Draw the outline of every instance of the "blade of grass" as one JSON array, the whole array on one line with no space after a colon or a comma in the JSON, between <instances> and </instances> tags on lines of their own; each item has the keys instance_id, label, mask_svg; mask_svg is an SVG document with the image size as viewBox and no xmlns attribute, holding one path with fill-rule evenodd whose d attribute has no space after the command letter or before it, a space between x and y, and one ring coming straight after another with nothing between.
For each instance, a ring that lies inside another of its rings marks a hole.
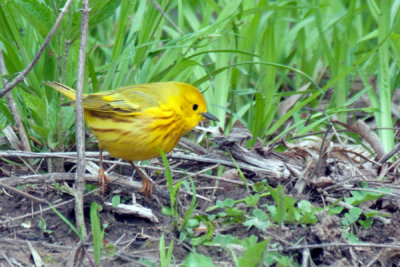
<instances>
[{"instance_id":1,"label":"blade of grass","mask_svg":"<svg viewBox=\"0 0 400 267\"><path fill-rule=\"evenodd\" d=\"M386 129L384 130L379 130L378 132L384 148L386 152L390 151L394 145L394 134L393 130L390 130L393 126L391 111L391 92L389 66L389 42L387 38L390 34L390 19L391 1L381 0L380 3L380 10L378 30L378 42L382 44L378 50L379 58L378 90L380 102L380 123L382 124L377 126Z\"/></svg>"}]
</instances>

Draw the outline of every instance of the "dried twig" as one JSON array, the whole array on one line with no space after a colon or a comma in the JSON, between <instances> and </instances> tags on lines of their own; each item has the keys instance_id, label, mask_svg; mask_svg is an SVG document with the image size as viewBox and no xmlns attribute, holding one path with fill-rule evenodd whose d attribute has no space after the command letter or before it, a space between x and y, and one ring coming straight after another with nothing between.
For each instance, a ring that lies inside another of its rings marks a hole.
<instances>
[{"instance_id":1,"label":"dried twig","mask_svg":"<svg viewBox=\"0 0 400 267\"><path fill-rule=\"evenodd\" d=\"M39 59L47 46L49 43L55 31L58 27L62 19L66 13L72 1L73 0L67 0L58 17L55 23L46 38L43 44L34 58L30 64L21 72L18 75L12 82L6 85L5 85L4 89L0 91L0 98L1 98L11 90L19 83L24 80L27 75L32 69Z\"/></svg>"},{"instance_id":2,"label":"dried twig","mask_svg":"<svg viewBox=\"0 0 400 267\"><path fill-rule=\"evenodd\" d=\"M379 159L379 163L382 164L389 160L389 159L400 151L400 144L397 144L391 151L384 155Z\"/></svg>"},{"instance_id":3,"label":"dried twig","mask_svg":"<svg viewBox=\"0 0 400 267\"><path fill-rule=\"evenodd\" d=\"M10 111L11 112L15 122L15 124L18 130L21 144L24 151L31 151L31 149L27 135L20 116L15 102L13 96L9 91L6 95L7 101ZM7 72L3 56L2 50L0 50L0 72L2 76L6 76ZM3 79L3 84L5 84L5 79Z\"/></svg>"},{"instance_id":4,"label":"dried twig","mask_svg":"<svg viewBox=\"0 0 400 267\"><path fill-rule=\"evenodd\" d=\"M289 165L273 159L263 159L263 164L254 165L244 162L239 159L236 159L238 166L243 170L268 175L266 176L281 178L288 178L289 173L285 166ZM228 166L235 168L236 166L229 157L226 157L220 154L207 155L201 156L191 153L183 153L179 151L176 151L168 154L169 159L170 158L194 161L212 164L218 164ZM36 158L59 157L74 159L76 159L76 153L72 152L49 152L39 153L7 150L5 151L0 151L0 157L23 157ZM99 157L99 152L86 152L87 160L98 161L98 159L92 157ZM130 166L126 162L108 161L103 160L103 162L111 163L121 165ZM141 165L140 167L148 168L150 169L155 167ZM108 156L108 153L103 152L103 156ZM245 160L252 160L248 159L251 155ZM254 164L258 164L257 160ZM294 168L298 166L291 166ZM161 168L154 168L159 170Z\"/></svg>"},{"instance_id":5,"label":"dried twig","mask_svg":"<svg viewBox=\"0 0 400 267\"><path fill-rule=\"evenodd\" d=\"M307 267L308 265L308 261L310 256L310 252L309 249L305 248L304 250L303 248L302 255L302 265L300 266L304 267Z\"/></svg>"},{"instance_id":6,"label":"dried twig","mask_svg":"<svg viewBox=\"0 0 400 267\"><path fill-rule=\"evenodd\" d=\"M78 72L75 107L76 111L76 135L77 155L78 157L75 181L75 186L76 192L75 199L76 197L75 206L75 216L78 230L80 228L83 235L83 239L86 235L84 219L83 202L83 197L85 186L84 176L85 170L85 146L84 123L82 100L84 82L87 36L88 32L89 2L88 0L82 0L82 6L81 35L79 55Z\"/></svg>"},{"instance_id":7,"label":"dried twig","mask_svg":"<svg viewBox=\"0 0 400 267\"><path fill-rule=\"evenodd\" d=\"M20 195L33 201L39 203L46 203L47 201L45 199L39 198L27 193L20 190L11 186L7 185L7 184L0 181L0 188L2 187L8 190Z\"/></svg>"},{"instance_id":8,"label":"dried twig","mask_svg":"<svg viewBox=\"0 0 400 267\"><path fill-rule=\"evenodd\" d=\"M377 154L377 158L380 159L383 157L384 153L383 146L377 134L372 131L362 120L357 120L355 124L356 125L350 125L343 123L339 121L333 121L333 123L338 124L344 127L349 130L358 134L368 142Z\"/></svg>"}]
</instances>

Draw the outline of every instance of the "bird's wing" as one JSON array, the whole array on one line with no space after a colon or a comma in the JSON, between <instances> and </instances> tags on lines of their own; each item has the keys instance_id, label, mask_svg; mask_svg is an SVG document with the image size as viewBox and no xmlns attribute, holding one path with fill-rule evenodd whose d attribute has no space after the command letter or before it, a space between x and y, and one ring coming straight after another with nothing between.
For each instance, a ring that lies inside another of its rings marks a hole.
<instances>
[{"instance_id":1,"label":"bird's wing","mask_svg":"<svg viewBox=\"0 0 400 267\"><path fill-rule=\"evenodd\" d=\"M159 104L159 97L155 96L154 90L147 90L144 88L137 86L129 86L110 91L102 92L94 94L88 95L83 99L83 108L87 110L91 110L95 111L104 112L116 113L120 115L135 115L139 113L148 108L155 107Z\"/></svg>"}]
</instances>

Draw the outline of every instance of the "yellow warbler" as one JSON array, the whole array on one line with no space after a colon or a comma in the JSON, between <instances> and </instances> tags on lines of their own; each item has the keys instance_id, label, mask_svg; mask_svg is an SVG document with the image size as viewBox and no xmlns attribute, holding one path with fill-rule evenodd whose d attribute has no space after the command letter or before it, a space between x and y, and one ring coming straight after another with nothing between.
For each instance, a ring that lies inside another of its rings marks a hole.
<instances>
[{"instance_id":1,"label":"yellow warbler","mask_svg":"<svg viewBox=\"0 0 400 267\"><path fill-rule=\"evenodd\" d=\"M197 88L189 84L177 82L160 82L136 85L119 88L115 90L83 95L82 103L86 122L88 127L98 139L100 151L100 165L99 176L100 184L104 187L106 177L102 165L102 149L107 150L112 157L121 158L131 163L132 167L137 170L142 179L142 190L146 196L151 194L152 186L147 177L133 164L132 160L145 160L159 156L159 149L166 153L170 152L177 144L181 137L187 133L203 119L219 120L208 112L204 98ZM76 100L76 91L62 84L54 82L47 82L46 84L60 92L72 100Z\"/></svg>"}]
</instances>

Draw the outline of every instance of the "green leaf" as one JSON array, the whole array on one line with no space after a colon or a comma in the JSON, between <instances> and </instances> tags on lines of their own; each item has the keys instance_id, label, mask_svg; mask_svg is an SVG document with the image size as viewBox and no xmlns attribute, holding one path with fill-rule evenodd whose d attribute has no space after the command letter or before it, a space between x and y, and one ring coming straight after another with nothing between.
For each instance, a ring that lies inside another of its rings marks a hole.
<instances>
[{"instance_id":1,"label":"green leaf","mask_svg":"<svg viewBox=\"0 0 400 267\"><path fill-rule=\"evenodd\" d=\"M173 214L170 207L164 206L162 208L162 214L166 215L171 217Z\"/></svg>"},{"instance_id":2,"label":"green leaf","mask_svg":"<svg viewBox=\"0 0 400 267\"><path fill-rule=\"evenodd\" d=\"M172 258L173 244L173 240L171 241L170 242L167 253L166 255L165 250L165 246L164 233L163 233L160 239L159 247L160 253L160 259L161 267L166 267L170 266L170 263Z\"/></svg>"},{"instance_id":3,"label":"green leaf","mask_svg":"<svg viewBox=\"0 0 400 267\"><path fill-rule=\"evenodd\" d=\"M180 231L185 227L192 216L196 207L196 191L195 186L193 180L190 175L188 175L188 179L189 179L191 183L191 187L192 199L189 207L187 210L179 228Z\"/></svg>"},{"instance_id":4,"label":"green leaf","mask_svg":"<svg viewBox=\"0 0 400 267\"><path fill-rule=\"evenodd\" d=\"M224 201L224 205L225 207L229 207L231 208L233 207L235 203L233 199L229 198L226 198Z\"/></svg>"},{"instance_id":5,"label":"green leaf","mask_svg":"<svg viewBox=\"0 0 400 267\"><path fill-rule=\"evenodd\" d=\"M220 208L224 208L225 207L225 203L223 201L219 200L217 200L216 203L217 207Z\"/></svg>"},{"instance_id":6,"label":"green leaf","mask_svg":"<svg viewBox=\"0 0 400 267\"><path fill-rule=\"evenodd\" d=\"M257 244L258 238L258 237L254 235L250 235L252 236L246 238L242 240L239 240L239 239L236 241L237 243L242 245L245 249L250 249L248 248L252 247Z\"/></svg>"},{"instance_id":7,"label":"green leaf","mask_svg":"<svg viewBox=\"0 0 400 267\"><path fill-rule=\"evenodd\" d=\"M253 188L256 192L260 194L260 193L264 192L265 188L266 181L264 180L253 184Z\"/></svg>"},{"instance_id":8,"label":"green leaf","mask_svg":"<svg viewBox=\"0 0 400 267\"><path fill-rule=\"evenodd\" d=\"M366 191L350 191L350 192L352 195L352 197L346 198L344 198L345 202L351 205L355 206L361 203L363 203L369 201L378 199L384 196L384 192L387 190L391 190L387 188L382 188L383 193L372 192Z\"/></svg>"},{"instance_id":9,"label":"green leaf","mask_svg":"<svg viewBox=\"0 0 400 267\"><path fill-rule=\"evenodd\" d=\"M274 215L273 213L273 217L277 223L278 223L281 227L286 215L285 204L285 195L282 186L279 184L276 189L268 185L267 186L268 189L276 203L276 209Z\"/></svg>"},{"instance_id":10,"label":"green leaf","mask_svg":"<svg viewBox=\"0 0 400 267\"><path fill-rule=\"evenodd\" d=\"M49 205L54 212L68 225L71 229L81 240L83 239L83 235L81 233L67 218L56 209L53 205L49 204Z\"/></svg>"},{"instance_id":11,"label":"green leaf","mask_svg":"<svg viewBox=\"0 0 400 267\"><path fill-rule=\"evenodd\" d=\"M331 206L333 207L329 207L328 212L330 215L339 214L343 211L344 207L340 206Z\"/></svg>"},{"instance_id":12,"label":"green leaf","mask_svg":"<svg viewBox=\"0 0 400 267\"><path fill-rule=\"evenodd\" d=\"M262 231L264 231L269 227L270 223L269 219L268 221L268 216L263 210L259 209L254 209L252 213L253 213L254 217L252 216L242 224L245 226L247 226L248 230L253 226Z\"/></svg>"},{"instance_id":13,"label":"green leaf","mask_svg":"<svg viewBox=\"0 0 400 267\"><path fill-rule=\"evenodd\" d=\"M379 214L378 211L377 211L371 210L373 211L370 211L366 213L363 214L367 217L365 218L371 218L369 217L375 216Z\"/></svg>"},{"instance_id":14,"label":"green leaf","mask_svg":"<svg viewBox=\"0 0 400 267\"><path fill-rule=\"evenodd\" d=\"M239 219L243 217L245 213L244 211L239 209L240 208L234 207L232 208L228 208L225 210L227 214L237 218Z\"/></svg>"},{"instance_id":15,"label":"green leaf","mask_svg":"<svg viewBox=\"0 0 400 267\"><path fill-rule=\"evenodd\" d=\"M254 207L258 202L260 198L260 195L258 194L254 194L256 195L251 195L245 198L245 202L248 207Z\"/></svg>"},{"instance_id":16,"label":"green leaf","mask_svg":"<svg viewBox=\"0 0 400 267\"><path fill-rule=\"evenodd\" d=\"M230 235L227 235L217 234L213 240L212 242L213 244L217 244L221 246L226 246L234 243L235 238Z\"/></svg>"},{"instance_id":17,"label":"green leaf","mask_svg":"<svg viewBox=\"0 0 400 267\"><path fill-rule=\"evenodd\" d=\"M299 266L295 260L291 257L285 256L277 252L268 252L265 256L264 264L267 266Z\"/></svg>"},{"instance_id":18,"label":"green leaf","mask_svg":"<svg viewBox=\"0 0 400 267\"><path fill-rule=\"evenodd\" d=\"M197 227L201 224L200 223L198 219L189 219L186 224L186 226L192 228Z\"/></svg>"},{"instance_id":19,"label":"green leaf","mask_svg":"<svg viewBox=\"0 0 400 267\"><path fill-rule=\"evenodd\" d=\"M40 33L42 37L46 37L52 27L54 22L55 22L56 18L53 11L41 1L37 0L16 0L12 2L14 2L20 13L36 30Z\"/></svg>"},{"instance_id":20,"label":"green leaf","mask_svg":"<svg viewBox=\"0 0 400 267\"><path fill-rule=\"evenodd\" d=\"M300 220L297 222L309 224L314 224L318 222L318 219L315 214L316 212L316 210L309 201L305 200L301 200L301 201L297 203L301 216Z\"/></svg>"},{"instance_id":21,"label":"green leaf","mask_svg":"<svg viewBox=\"0 0 400 267\"><path fill-rule=\"evenodd\" d=\"M195 238L192 238L190 241L191 245L194 246L198 246L212 239L214 227L213 222L208 221L206 217L202 216L197 216L197 218L200 218L202 222L206 225L207 229L207 233Z\"/></svg>"},{"instance_id":22,"label":"green leaf","mask_svg":"<svg viewBox=\"0 0 400 267\"><path fill-rule=\"evenodd\" d=\"M354 223L358 220L360 215L362 214L362 209L358 208L359 207L354 207L350 209L348 213L346 213L344 218L342 220L342 224L345 226L349 226Z\"/></svg>"},{"instance_id":23,"label":"green leaf","mask_svg":"<svg viewBox=\"0 0 400 267\"><path fill-rule=\"evenodd\" d=\"M185 258L182 267L202 267L206 266L215 267L215 266L210 258L204 255L192 252Z\"/></svg>"},{"instance_id":24,"label":"green leaf","mask_svg":"<svg viewBox=\"0 0 400 267\"><path fill-rule=\"evenodd\" d=\"M238 266L241 267L257 266L261 264L264 258L264 253L265 255L266 248L269 242L269 239L267 239L261 242L260 242L246 250L246 252L239 258L239 262Z\"/></svg>"},{"instance_id":25,"label":"green leaf","mask_svg":"<svg viewBox=\"0 0 400 267\"><path fill-rule=\"evenodd\" d=\"M365 220L358 220L358 223L364 227L366 229L367 229L371 226L374 221L372 218L369 218Z\"/></svg>"},{"instance_id":26,"label":"green leaf","mask_svg":"<svg viewBox=\"0 0 400 267\"><path fill-rule=\"evenodd\" d=\"M102 210L102 206L101 206L95 202L92 202L90 209L90 213L91 229L93 241L93 252L96 265L99 265L100 263L103 246L103 239L104 233L101 229L100 219L98 213Z\"/></svg>"},{"instance_id":27,"label":"green leaf","mask_svg":"<svg viewBox=\"0 0 400 267\"><path fill-rule=\"evenodd\" d=\"M344 232L343 234L344 238L345 238L351 243L361 243L358 237L353 234L355 233L349 232Z\"/></svg>"},{"instance_id":28,"label":"green leaf","mask_svg":"<svg viewBox=\"0 0 400 267\"><path fill-rule=\"evenodd\" d=\"M115 14L116 9L119 7L121 0L97 0L95 1L90 1L90 8L91 10L89 18L89 27L94 27L105 20L111 16ZM72 19L73 23L72 28L72 38L70 39L75 39L79 36L80 32L81 18L81 13L79 9L73 13L73 17Z\"/></svg>"},{"instance_id":29,"label":"green leaf","mask_svg":"<svg viewBox=\"0 0 400 267\"><path fill-rule=\"evenodd\" d=\"M119 195L115 195L117 196L113 196L112 199L112 203L113 207L117 207L121 202L120 202L121 200Z\"/></svg>"}]
</instances>

